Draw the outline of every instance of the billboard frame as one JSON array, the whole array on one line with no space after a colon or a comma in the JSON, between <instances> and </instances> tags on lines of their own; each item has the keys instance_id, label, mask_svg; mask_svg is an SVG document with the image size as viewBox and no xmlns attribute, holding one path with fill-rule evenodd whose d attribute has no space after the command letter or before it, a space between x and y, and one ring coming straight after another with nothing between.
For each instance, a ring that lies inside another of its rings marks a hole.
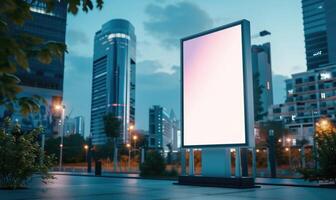
<instances>
[{"instance_id":1,"label":"billboard frame","mask_svg":"<svg viewBox=\"0 0 336 200\"><path fill-rule=\"evenodd\" d=\"M181 79L181 116L181 144L182 148L190 148L227 147L243 147L254 146L254 143L251 141L253 137L253 124L254 120L253 105L253 91L249 91L248 85L253 83L252 77L251 66L251 59L250 26L250 22L244 19L225 25L221 26L208 30L195 34L180 39L180 47ZM184 142L184 76L183 53L183 43L186 41L213 33L236 26L241 25L242 52L243 66L243 79L244 107L245 129L245 143L225 144L217 144L185 145ZM250 98L252 94L252 99ZM250 75L250 77L247 76Z\"/></svg>"}]
</instances>

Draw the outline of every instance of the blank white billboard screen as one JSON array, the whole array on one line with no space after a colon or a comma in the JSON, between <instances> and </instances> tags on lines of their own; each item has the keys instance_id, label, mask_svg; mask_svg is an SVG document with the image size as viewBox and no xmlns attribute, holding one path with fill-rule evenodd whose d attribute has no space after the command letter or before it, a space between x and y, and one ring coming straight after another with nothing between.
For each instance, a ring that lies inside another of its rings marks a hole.
<instances>
[{"instance_id":1,"label":"blank white billboard screen","mask_svg":"<svg viewBox=\"0 0 336 200\"><path fill-rule=\"evenodd\" d=\"M243 54L242 33L242 25L241 24L193 38L182 40L183 50L182 48L183 76L183 146L189 146L227 145L242 144L246 144L245 123L244 96Z\"/></svg>"}]
</instances>

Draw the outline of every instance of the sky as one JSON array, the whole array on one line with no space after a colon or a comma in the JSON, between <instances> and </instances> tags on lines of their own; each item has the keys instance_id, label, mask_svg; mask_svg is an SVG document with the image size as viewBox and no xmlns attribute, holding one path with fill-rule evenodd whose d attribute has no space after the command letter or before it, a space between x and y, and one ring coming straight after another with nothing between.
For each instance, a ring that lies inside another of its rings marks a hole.
<instances>
[{"instance_id":1,"label":"sky","mask_svg":"<svg viewBox=\"0 0 336 200\"><path fill-rule=\"evenodd\" d=\"M127 19L134 25L137 38L136 95L136 128L148 130L148 109L153 105L161 105L169 109L173 109L178 117L180 112L180 87L179 82L180 58L179 39L192 34L243 19L250 20L251 26L252 44L261 44L265 42L271 42L272 60L274 103L284 102L285 92L284 80L294 73L306 71L303 26L301 7L301 0L185 0L105 0L104 6L101 11L97 10L87 13L81 12L74 16L69 14L67 20L67 28L66 39L69 53L65 56L64 101L67 106L67 113L72 117L80 115L84 116L86 125L85 130L87 136L89 134L92 70L93 42L95 32L99 30L103 24L112 19L119 18ZM271 32L271 36L261 38L256 36L261 30L267 30Z\"/></svg>"}]
</instances>

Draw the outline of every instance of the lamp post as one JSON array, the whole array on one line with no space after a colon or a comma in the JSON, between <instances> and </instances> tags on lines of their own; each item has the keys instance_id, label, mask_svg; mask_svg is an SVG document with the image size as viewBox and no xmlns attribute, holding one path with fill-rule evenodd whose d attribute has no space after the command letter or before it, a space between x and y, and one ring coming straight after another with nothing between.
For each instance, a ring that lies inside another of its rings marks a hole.
<instances>
[{"instance_id":1,"label":"lamp post","mask_svg":"<svg viewBox=\"0 0 336 200\"><path fill-rule=\"evenodd\" d=\"M128 154L129 152L128 159L128 171L130 171L130 166L131 152L131 145L128 143L127 142L126 146L128 149Z\"/></svg>"},{"instance_id":2,"label":"lamp post","mask_svg":"<svg viewBox=\"0 0 336 200\"><path fill-rule=\"evenodd\" d=\"M84 146L85 152L85 162L87 162L88 158L87 159L88 155L88 151L89 147L86 143Z\"/></svg>"},{"instance_id":3,"label":"lamp post","mask_svg":"<svg viewBox=\"0 0 336 200\"><path fill-rule=\"evenodd\" d=\"M316 140L316 135L315 137L316 132L315 119L315 114L314 116L315 112L313 110L312 112L312 116L313 132L313 150L314 166L316 171L317 169L317 155Z\"/></svg>"},{"instance_id":4,"label":"lamp post","mask_svg":"<svg viewBox=\"0 0 336 200\"><path fill-rule=\"evenodd\" d=\"M288 142L288 147L285 148L285 151L289 152L288 153L289 169L291 169L291 140L292 142L291 138L286 138L286 142Z\"/></svg>"},{"instance_id":5,"label":"lamp post","mask_svg":"<svg viewBox=\"0 0 336 200\"><path fill-rule=\"evenodd\" d=\"M59 164L59 170L63 169L62 168L62 163L63 157L62 159L63 153L63 144L64 130L63 125L64 127L64 117L65 109L65 105L55 105L54 107L56 111L61 111L61 120L59 122L59 134L61 138L61 141L59 147L60 147Z\"/></svg>"}]
</instances>

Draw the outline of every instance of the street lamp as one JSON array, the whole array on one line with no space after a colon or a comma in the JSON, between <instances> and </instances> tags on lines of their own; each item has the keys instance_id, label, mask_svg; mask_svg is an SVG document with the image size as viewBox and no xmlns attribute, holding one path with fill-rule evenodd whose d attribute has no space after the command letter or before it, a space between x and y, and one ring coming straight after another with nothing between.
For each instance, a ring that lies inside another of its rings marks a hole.
<instances>
[{"instance_id":1,"label":"street lamp","mask_svg":"<svg viewBox=\"0 0 336 200\"><path fill-rule=\"evenodd\" d=\"M62 168L62 162L63 158L62 160L63 152L63 144L64 130L63 125L64 127L64 117L65 109L65 105L62 105L58 104L54 106L55 110L59 112L60 110L61 112L61 120L59 122L59 134L61 138L60 147L59 165L59 170L63 169Z\"/></svg>"},{"instance_id":2,"label":"street lamp","mask_svg":"<svg viewBox=\"0 0 336 200\"><path fill-rule=\"evenodd\" d=\"M88 155L88 151L89 147L86 143L84 146L85 152L86 153L85 156L85 160L87 163L88 158L87 160Z\"/></svg>"},{"instance_id":3,"label":"street lamp","mask_svg":"<svg viewBox=\"0 0 336 200\"><path fill-rule=\"evenodd\" d=\"M128 171L130 171L130 166L131 152L131 146L128 142L126 145L126 146L128 149L129 154L128 157Z\"/></svg>"}]
</instances>

